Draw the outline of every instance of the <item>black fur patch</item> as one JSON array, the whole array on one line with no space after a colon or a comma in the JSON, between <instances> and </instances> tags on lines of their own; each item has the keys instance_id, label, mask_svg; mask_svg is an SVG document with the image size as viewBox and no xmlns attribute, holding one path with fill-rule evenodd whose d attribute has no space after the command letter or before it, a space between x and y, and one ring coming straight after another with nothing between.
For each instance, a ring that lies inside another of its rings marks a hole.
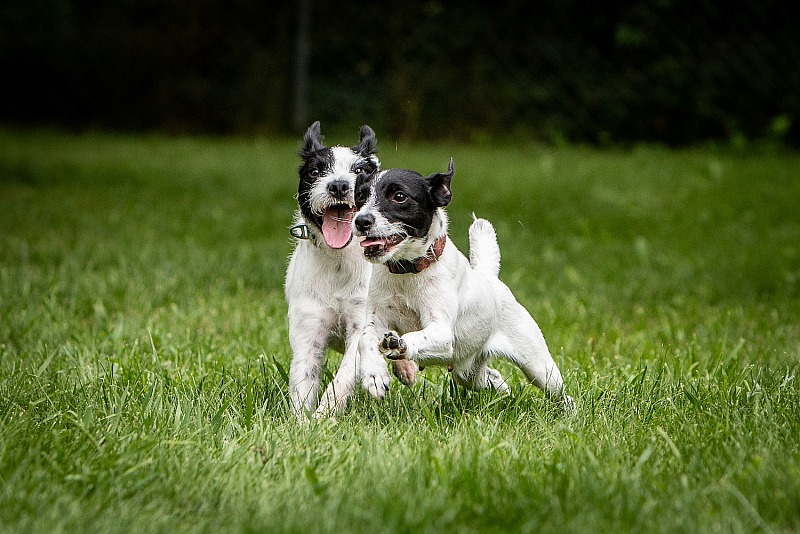
<instances>
[{"instance_id":1,"label":"black fur patch","mask_svg":"<svg viewBox=\"0 0 800 534\"><path fill-rule=\"evenodd\" d=\"M315 121L306 131L298 153L302 161L298 171L300 179L298 189L298 201L301 212L304 218L321 229L322 223L322 217L312 212L310 202L311 191L317 180L328 175L334 168L334 157L332 149L325 146L319 121ZM367 125L363 125L360 130L360 142L349 149L359 157L350 170L356 175L363 173L373 174L377 169L377 159L373 157L377 150L377 143L374 131Z\"/></svg>"},{"instance_id":2,"label":"black fur patch","mask_svg":"<svg viewBox=\"0 0 800 534\"><path fill-rule=\"evenodd\" d=\"M450 183L454 172L452 159L447 173L437 173L424 177L416 171L403 169L392 169L381 173L377 179L362 175L357 178L355 195L357 208L363 206L369 196L367 189L374 190L376 208L388 221L401 223L409 236L421 238L427 236L437 208L446 206L451 201Z\"/></svg>"},{"instance_id":3,"label":"black fur patch","mask_svg":"<svg viewBox=\"0 0 800 534\"><path fill-rule=\"evenodd\" d=\"M358 145L351 147L351 150L365 158L377 153L377 140L374 131L367 125L362 125L360 132L360 141Z\"/></svg>"},{"instance_id":4,"label":"black fur patch","mask_svg":"<svg viewBox=\"0 0 800 534\"><path fill-rule=\"evenodd\" d=\"M322 222L322 217L312 213L310 203L311 190L318 179L331 171L333 166L333 154L330 148L321 147L314 151L301 152L301 156L305 155L303 163L299 169L299 174L300 178L298 190L298 200L301 212L306 219L321 228Z\"/></svg>"}]
</instances>

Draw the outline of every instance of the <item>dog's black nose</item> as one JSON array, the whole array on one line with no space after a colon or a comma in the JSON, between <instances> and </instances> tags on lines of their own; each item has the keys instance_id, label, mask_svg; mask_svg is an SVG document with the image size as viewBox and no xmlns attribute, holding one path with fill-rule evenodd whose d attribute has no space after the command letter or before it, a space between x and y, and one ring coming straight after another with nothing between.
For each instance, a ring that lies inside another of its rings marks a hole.
<instances>
[{"instance_id":1,"label":"dog's black nose","mask_svg":"<svg viewBox=\"0 0 800 534\"><path fill-rule=\"evenodd\" d=\"M344 200L349 192L350 186L348 181L344 180L334 180L328 184L327 188L329 193L335 198L339 200Z\"/></svg>"},{"instance_id":2,"label":"dog's black nose","mask_svg":"<svg viewBox=\"0 0 800 534\"><path fill-rule=\"evenodd\" d=\"M354 222L357 230L362 233L366 232L371 229L375 222L375 217L369 213L360 214L356 217Z\"/></svg>"}]
</instances>

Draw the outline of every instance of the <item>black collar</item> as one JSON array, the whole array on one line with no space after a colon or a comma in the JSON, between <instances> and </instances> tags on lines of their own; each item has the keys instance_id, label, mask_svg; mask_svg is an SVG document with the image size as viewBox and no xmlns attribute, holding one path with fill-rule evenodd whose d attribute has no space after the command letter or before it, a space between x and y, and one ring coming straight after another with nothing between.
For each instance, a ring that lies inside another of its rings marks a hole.
<instances>
[{"instance_id":1,"label":"black collar","mask_svg":"<svg viewBox=\"0 0 800 534\"><path fill-rule=\"evenodd\" d=\"M417 274L429 267L433 262L437 261L444 251L447 236L443 235L437 239L427 250L424 256L411 260L387 261L386 266L392 274Z\"/></svg>"}]
</instances>

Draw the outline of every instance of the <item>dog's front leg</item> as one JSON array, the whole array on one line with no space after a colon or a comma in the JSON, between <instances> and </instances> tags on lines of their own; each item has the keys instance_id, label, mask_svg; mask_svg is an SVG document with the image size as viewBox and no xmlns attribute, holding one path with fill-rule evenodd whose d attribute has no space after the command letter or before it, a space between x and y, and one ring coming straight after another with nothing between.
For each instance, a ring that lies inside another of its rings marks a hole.
<instances>
[{"instance_id":1,"label":"dog's front leg","mask_svg":"<svg viewBox=\"0 0 800 534\"><path fill-rule=\"evenodd\" d=\"M391 382L391 378L384 360L379 351L378 346L380 339L378 335L377 318L373 315L369 319L361 337L358 355L359 371L364 389L372 396L377 399L382 399L388 390ZM386 325L380 325L381 332L386 329Z\"/></svg>"},{"instance_id":2,"label":"dog's front leg","mask_svg":"<svg viewBox=\"0 0 800 534\"><path fill-rule=\"evenodd\" d=\"M298 305L290 304L289 311L289 340L293 355L290 367L289 378L289 390L292 410L299 418L314 410L317 404L319 392L320 374L324 353L333 323L333 315L330 310L320 309L316 303L303 302Z\"/></svg>"},{"instance_id":3,"label":"dog's front leg","mask_svg":"<svg viewBox=\"0 0 800 534\"><path fill-rule=\"evenodd\" d=\"M348 333L347 345L341 361L340 366L333 379L328 385L322 396L319 406L315 412L314 417L318 419L335 415L345 409L349 398L353 392L355 386L357 367L358 342L360 335L352 335Z\"/></svg>"},{"instance_id":4,"label":"dog's front leg","mask_svg":"<svg viewBox=\"0 0 800 534\"><path fill-rule=\"evenodd\" d=\"M452 361L453 353L453 332L449 321L441 319L431 321L422 330L409 332L401 336L392 331L386 332L379 343L379 349L382 355L393 360L407 360L431 364L442 364Z\"/></svg>"},{"instance_id":5,"label":"dog's front leg","mask_svg":"<svg viewBox=\"0 0 800 534\"><path fill-rule=\"evenodd\" d=\"M316 418L336 415L344 409L355 388L358 370L358 357L359 345L363 330L365 307L362 300L359 302L353 301L345 308L350 311L345 318L346 326L345 350L338 370L326 389L324 393L319 406L315 413Z\"/></svg>"},{"instance_id":6,"label":"dog's front leg","mask_svg":"<svg viewBox=\"0 0 800 534\"><path fill-rule=\"evenodd\" d=\"M385 357L390 359L393 373L403 384L410 387L414 385L419 367L415 361L405 359L407 348L404 340L394 331L384 332L384 336L379 345L379 352Z\"/></svg>"}]
</instances>

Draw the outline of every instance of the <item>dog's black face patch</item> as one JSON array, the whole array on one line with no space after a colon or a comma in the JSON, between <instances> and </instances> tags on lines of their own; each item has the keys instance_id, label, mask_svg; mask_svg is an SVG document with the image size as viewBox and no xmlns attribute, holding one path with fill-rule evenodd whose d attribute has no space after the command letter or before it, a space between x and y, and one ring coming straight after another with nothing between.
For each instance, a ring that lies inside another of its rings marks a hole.
<instances>
[{"instance_id":1,"label":"dog's black face patch","mask_svg":"<svg viewBox=\"0 0 800 534\"><path fill-rule=\"evenodd\" d=\"M317 150L309 153L304 157L303 163L299 169L300 180L298 190L298 200L301 212L306 220L311 221L321 228L322 222L322 215L314 214L311 208L310 200L311 196L311 191L316 182L323 176L329 174L333 167L333 151L329 148L321 147Z\"/></svg>"},{"instance_id":2,"label":"dog's black face patch","mask_svg":"<svg viewBox=\"0 0 800 534\"><path fill-rule=\"evenodd\" d=\"M371 208L378 213L389 223L400 223L409 237L425 237L429 230L437 208L446 206L451 200L450 184L453 173L452 159L447 173L437 173L424 177L416 171L403 169L392 169L381 173L376 177L361 175L357 178L355 199L357 208L361 209L368 200L372 203Z\"/></svg>"},{"instance_id":3,"label":"dog's black face patch","mask_svg":"<svg viewBox=\"0 0 800 534\"><path fill-rule=\"evenodd\" d=\"M346 225L349 229L349 218L353 212L353 192L356 176L360 173L372 174L377 170L379 163L375 154L377 147L375 135L372 129L366 125L361 127L359 144L347 148L339 146L329 148L325 146L319 122L315 122L306 131L299 152L302 162L298 170L300 179L298 187L298 201L301 212L306 221L316 226L327 236L332 225L324 225L325 220L334 221L338 233L343 232ZM336 248L342 245L341 238L327 244Z\"/></svg>"},{"instance_id":4,"label":"dog's black face patch","mask_svg":"<svg viewBox=\"0 0 800 534\"><path fill-rule=\"evenodd\" d=\"M355 200L358 211L353 222L356 233L364 237L360 244L363 248L365 258L374 262L394 261L418 258L426 253L418 247L425 242L423 249L428 246L427 239L435 225L437 231L442 230L441 219L437 219L438 209L448 205L451 199L450 184L453 173L452 158L447 173L435 173L425 178L414 170L395 169L384 171L371 176L364 174L358 176L355 185ZM440 220L436 226L434 220Z\"/></svg>"},{"instance_id":5,"label":"dog's black face patch","mask_svg":"<svg viewBox=\"0 0 800 534\"><path fill-rule=\"evenodd\" d=\"M400 223L410 237L425 237L429 231L436 208L432 198L425 178L415 171L394 169L382 174L374 184L373 195L376 210L390 223Z\"/></svg>"}]
</instances>

